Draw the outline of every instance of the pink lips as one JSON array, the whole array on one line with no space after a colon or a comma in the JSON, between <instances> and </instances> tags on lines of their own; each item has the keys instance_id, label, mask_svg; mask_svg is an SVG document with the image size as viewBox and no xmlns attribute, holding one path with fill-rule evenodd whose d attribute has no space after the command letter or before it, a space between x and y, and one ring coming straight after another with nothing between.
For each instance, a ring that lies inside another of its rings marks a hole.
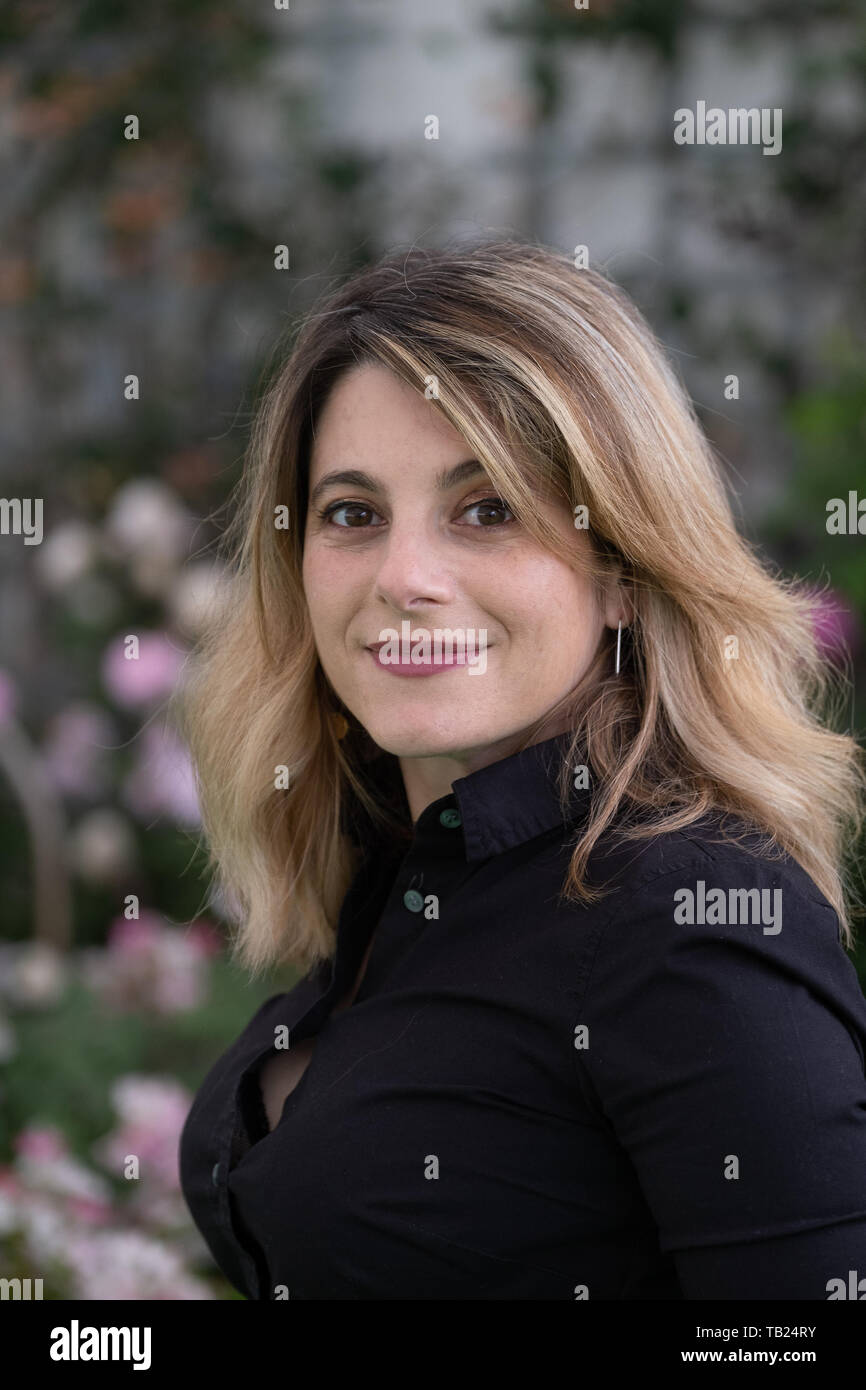
<instances>
[{"instance_id":1,"label":"pink lips","mask_svg":"<svg viewBox=\"0 0 866 1390\"><path fill-rule=\"evenodd\" d=\"M416 663L384 662L380 660L380 649L386 643L379 643L374 646L367 648L379 669L395 675L412 677L429 676L459 667L469 666L465 658L461 658L455 653L448 659L443 653L442 660L425 663Z\"/></svg>"}]
</instances>

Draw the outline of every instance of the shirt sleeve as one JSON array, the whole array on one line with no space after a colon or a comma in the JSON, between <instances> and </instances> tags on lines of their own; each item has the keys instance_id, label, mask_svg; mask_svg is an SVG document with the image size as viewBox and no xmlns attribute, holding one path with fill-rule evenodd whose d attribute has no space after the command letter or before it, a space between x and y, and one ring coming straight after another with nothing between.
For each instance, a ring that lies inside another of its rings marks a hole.
<instances>
[{"instance_id":1,"label":"shirt sleeve","mask_svg":"<svg viewBox=\"0 0 866 1390\"><path fill-rule=\"evenodd\" d=\"M866 1275L866 1003L853 964L839 941L837 915L803 872L735 850L692 859L623 894L599 935L580 1010L585 1043L574 1051L581 1088L629 1156L659 1231L661 1250L672 1255L686 1299L822 1299L857 1296L837 1290Z\"/></svg>"}]
</instances>

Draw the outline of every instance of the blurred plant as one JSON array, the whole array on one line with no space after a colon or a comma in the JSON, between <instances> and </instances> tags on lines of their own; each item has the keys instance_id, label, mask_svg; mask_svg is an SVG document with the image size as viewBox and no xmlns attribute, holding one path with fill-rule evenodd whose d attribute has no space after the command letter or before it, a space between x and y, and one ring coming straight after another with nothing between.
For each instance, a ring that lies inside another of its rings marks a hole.
<instances>
[{"instance_id":1,"label":"blurred plant","mask_svg":"<svg viewBox=\"0 0 866 1390\"><path fill-rule=\"evenodd\" d=\"M866 667L864 624L866 620L866 555L862 534L834 534L827 530L828 506L833 498L842 498L847 507L850 491L861 500L866 496L866 347L842 326L825 340L820 353L821 381L792 397L784 412L793 443L794 463L783 495L763 525L764 536L787 571L807 569L821 580L807 584L815 596L818 634L826 653L851 681L850 732L862 742L866 728L866 702L862 691ZM866 826L859 841L848 848L854 891L866 902ZM866 939L860 939L855 961L866 988ZM862 921L854 923L858 938L864 938Z\"/></svg>"},{"instance_id":2,"label":"blurred plant","mask_svg":"<svg viewBox=\"0 0 866 1390\"><path fill-rule=\"evenodd\" d=\"M106 1171L117 1177L125 1172L131 1155L135 1157L140 1175L135 1181L125 1179L132 1192L125 1209L146 1225L183 1231L189 1226L189 1217L180 1191L178 1165L178 1148L181 1131L192 1102L190 1091L174 1079L127 1075L113 1082L110 1095L120 1121L114 1129L91 1146L92 1155Z\"/></svg>"},{"instance_id":3,"label":"blurred plant","mask_svg":"<svg viewBox=\"0 0 866 1390\"><path fill-rule=\"evenodd\" d=\"M64 948L69 944L71 936L71 901L63 847L64 822L63 815L50 774L38 750L32 744L16 716L16 692L10 677L0 670L0 777L5 777L16 799L16 803L25 824L29 841L29 866L31 879L32 919L28 924L31 936L41 945Z\"/></svg>"},{"instance_id":4,"label":"blurred plant","mask_svg":"<svg viewBox=\"0 0 866 1390\"><path fill-rule=\"evenodd\" d=\"M69 955L49 943L27 941L22 943L0 945L0 996L12 1001L16 1007L40 1009L53 1006L61 999L69 981Z\"/></svg>"},{"instance_id":5,"label":"blurred plant","mask_svg":"<svg viewBox=\"0 0 866 1390\"><path fill-rule=\"evenodd\" d=\"M823 380L797 394L786 407L785 416L793 440L795 461L784 495L765 525L765 531L797 564L806 558L811 565L824 566L832 576L833 585L861 615L866 615L866 554L862 534L833 534L827 530L828 504L833 497L848 500L849 491L858 489L861 501L866 494L866 347L842 328L826 339L821 355Z\"/></svg>"},{"instance_id":6,"label":"blurred plant","mask_svg":"<svg viewBox=\"0 0 866 1390\"><path fill-rule=\"evenodd\" d=\"M111 787L111 751L118 743L119 733L116 723L102 706L90 701L74 701L59 710L47 724L43 745L43 753L58 787L68 797L83 800L105 796Z\"/></svg>"},{"instance_id":7,"label":"blurred plant","mask_svg":"<svg viewBox=\"0 0 866 1390\"><path fill-rule=\"evenodd\" d=\"M0 1062L13 1062L0 1073L4 1103L0 1115L0 1277L43 1277L46 1297L82 1299L179 1299L240 1297L219 1273L187 1210L179 1185L178 1148L180 1133L204 1070L274 987L274 979L250 987L225 959L220 933L205 919L176 928L155 911L144 910L138 919L114 918L106 947L86 948L36 961L31 943L0 945ZM290 988L296 977L289 971L277 985Z\"/></svg>"},{"instance_id":8,"label":"blurred plant","mask_svg":"<svg viewBox=\"0 0 866 1390\"><path fill-rule=\"evenodd\" d=\"M115 918L110 927L107 948L85 949L79 955L83 979L112 1011L139 1009L168 1013L199 1007L204 1001L208 984L207 965L212 956L221 950L220 939L209 923L198 921L184 931L168 926L160 914L144 909L138 919Z\"/></svg>"},{"instance_id":9,"label":"blurred plant","mask_svg":"<svg viewBox=\"0 0 866 1390\"><path fill-rule=\"evenodd\" d=\"M169 696L174 688L184 660L184 652L175 646L164 632L136 632L135 636L137 649L131 657L127 651L126 637L119 636L107 647L102 664L102 675L106 690L115 704L130 709L145 708Z\"/></svg>"},{"instance_id":10,"label":"blurred plant","mask_svg":"<svg viewBox=\"0 0 866 1390\"><path fill-rule=\"evenodd\" d=\"M105 549L109 556L127 567L134 586L144 595L160 598L167 595L187 554L195 523L193 517L172 490L159 479L144 478L124 484L115 494L105 520Z\"/></svg>"},{"instance_id":11,"label":"blurred plant","mask_svg":"<svg viewBox=\"0 0 866 1390\"><path fill-rule=\"evenodd\" d=\"M137 865L136 842L127 818L111 807L101 807L82 816L72 829L67 844L69 862L79 877L89 883L120 886Z\"/></svg>"},{"instance_id":12,"label":"blurred plant","mask_svg":"<svg viewBox=\"0 0 866 1390\"><path fill-rule=\"evenodd\" d=\"M93 1147L96 1155L116 1177L133 1154L139 1161L141 1180L112 1183L74 1157L58 1127L31 1125L16 1136L14 1163L0 1168L0 1234L3 1238L0 1265L4 1278L44 1278L43 1297L82 1300L182 1300L215 1298L214 1290L187 1267L194 1263L210 1264L206 1250L189 1222L180 1192L177 1168L178 1139L192 1097L175 1082L133 1076L121 1078L111 1091L121 1119L116 1129Z\"/></svg>"},{"instance_id":13,"label":"blurred plant","mask_svg":"<svg viewBox=\"0 0 866 1390\"><path fill-rule=\"evenodd\" d=\"M859 650L862 640L862 628L857 616L850 606L838 595L831 591L814 592L814 625L819 644L828 658L844 664L852 650Z\"/></svg>"},{"instance_id":14,"label":"blurred plant","mask_svg":"<svg viewBox=\"0 0 866 1390\"><path fill-rule=\"evenodd\" d=\"M141 734L134 765L123 784L122 798L126 806L142 821L149 822L161 815L167 815L178 826L194 828L200 824L200 812L192 763L185 745L173 730L163 725L148 725Z\"/></svg>"}]
</instances>

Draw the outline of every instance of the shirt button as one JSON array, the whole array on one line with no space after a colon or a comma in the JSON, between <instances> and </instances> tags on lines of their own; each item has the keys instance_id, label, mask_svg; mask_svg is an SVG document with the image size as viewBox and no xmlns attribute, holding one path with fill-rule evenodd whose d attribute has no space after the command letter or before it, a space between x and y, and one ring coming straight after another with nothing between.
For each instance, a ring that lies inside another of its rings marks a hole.
<instances>
[{"instance_id":1,"label":"shirt button","mask_svg":"<svg viewBox=\"0 0 866 1390\"><path fill-rule=\"evenodd\" d=\"M404 904L410 911L415 912L421 911L424 905L424 901L423 897L417 890L409 889L404 895L403 900Z\"/></svg>"},{"instance_id":2,"label":"shirt button","mask_svg":"<svg viewBox=\"0 0 866 1390\"><path fill-rule=\"evenodd\" d=\"M442 825L447 828L456 828L460 827L462 823L462 819L459 813L456 809L444 809L439 816L439 820Z\"/></svg>"},{"instance_id":3,"label":"shirt button","mask_svg":"<svg viewBox=\"0 0 866 1390\"><path fill-rule=\"evenodd\" d=\"M212 1172L212 1182L215 1187L219 1185L223 1166L221 1162L217 1162L214 1166Z\"/></svg>"}]
</instances>

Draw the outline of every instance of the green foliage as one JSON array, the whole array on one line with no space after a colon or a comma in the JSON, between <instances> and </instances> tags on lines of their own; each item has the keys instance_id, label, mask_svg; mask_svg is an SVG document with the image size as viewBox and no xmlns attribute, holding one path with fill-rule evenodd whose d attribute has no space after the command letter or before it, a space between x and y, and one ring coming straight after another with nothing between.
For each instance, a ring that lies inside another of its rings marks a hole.
<instances>
[{"instance_id":1,"label":"green foliage","mask_svg":"<svg viewBox=\"0 0 866 1390\"><path fill-rule=\"evenodd\" d=\"M767 523L768 535L796 538L814 563L825 566L835 589L845 596L866 617L866 549L862 535L832 535L826 529L828 501L832 498L848 499L849 491L859 489L859 497L866 497L866 353L850 336L839 334L827 345L827 381L806 390L789 402L785 414L794 439L796 463L779 510Z\"/></svg>"},{"instance_id":2,"label":"green foliage","mask_svg":"<svg viewBox=\"0 0 866 1390\"><path fill-rule=\"evenodd\" d=\"M3 1069L0 1111L0 1163L12 1160L12 1137L29 1124L55 1123L63 1132L71 1148L82 1160L91 1162L90 1145L111 1129L116 1121L111 1102L110 1087L117 1078L129 1073L168 1076L178 1079L194 1094L211 1065L239 1034L264 999L290 987L288 982L270 977L253 984L223 959L211 963L210 989L204 1006L167 1015L139 1012L113 1013L81 983L73 983L56 1008L16 1013L12 1018L19 1051Z\"/></svg>"}]
</instances>

